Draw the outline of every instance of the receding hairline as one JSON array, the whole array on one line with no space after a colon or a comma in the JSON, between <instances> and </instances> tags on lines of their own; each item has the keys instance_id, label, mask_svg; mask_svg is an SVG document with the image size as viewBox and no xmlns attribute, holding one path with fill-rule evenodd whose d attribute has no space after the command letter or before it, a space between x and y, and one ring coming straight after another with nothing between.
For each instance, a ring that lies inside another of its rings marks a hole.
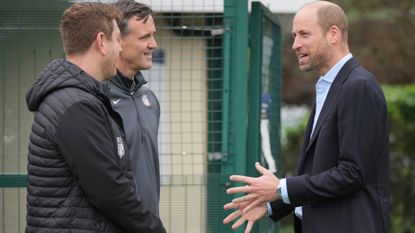
<instances>
[{"instance_id":1,"label":"receding hairline","mask_svg":"<svg viewBox=\"0 0 415 233\"><path fill-rule=\"evenodd\" d=\"M323 31L327 31L331 26L337 26L341 30L343 39L347 44L348 30L348 20L346 15L342 8L338 5L334 3L326 1L313 1L315 2L310 2L303 5L297 12L298 14L302 11L313 11L317 18L318 23Z\"/></svg>"},{"instance_id":2,"label":"receding hairline","mask_svg":"<svg viewBox=\"0 0 415 233\"><path fill-rule=\"evenodd\" d=\"M330 6L335 7L341 10L342 10L341 7L334 3L326 1L315 1L313 2L309 2L304 4L304 5L300 7L298 11L300 11L304 9L315 8L315 9L319 9L321 8Z\"/></svg>"}]
</instances>

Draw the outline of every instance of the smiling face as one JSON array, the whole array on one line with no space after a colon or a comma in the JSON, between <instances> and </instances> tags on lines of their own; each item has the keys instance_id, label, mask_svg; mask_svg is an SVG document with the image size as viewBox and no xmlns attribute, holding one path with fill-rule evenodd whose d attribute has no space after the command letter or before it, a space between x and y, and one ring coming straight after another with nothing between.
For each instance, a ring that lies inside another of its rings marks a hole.
<instances>
[{"instance_id":1,"label":"smiling face","mask_svg":"<svg viewBox=\"0 0 415 233\"><path fill-rule=\"evenodd\" d=\"M300 71L307 71L316 70L321 74L325 74L329 70L330 66L329 62L331 49L327 39L327 32L323 32L322 29L318 23L316 8L304 8L299 11L294 18L292 33L294 40L292 48L296 53L298 60Z\"/></svg>"},{"instance_id":2,"label":"smiling face","mask_svg":"<svg viewBox=\"0 0 415 233\"><path fill-rule=\"evenodd\" d=\"M150 69L152 66L152 51L158 46L154 38L154 34L156 30L153 18L151 14L144 24L145 19L138 20L136 16L129 19L128 26L128 34L121 39L121 44L122 50L117 66L120 71L125 75L131 77L135 75L138 71Z\"/></svg>"}]
</instances>

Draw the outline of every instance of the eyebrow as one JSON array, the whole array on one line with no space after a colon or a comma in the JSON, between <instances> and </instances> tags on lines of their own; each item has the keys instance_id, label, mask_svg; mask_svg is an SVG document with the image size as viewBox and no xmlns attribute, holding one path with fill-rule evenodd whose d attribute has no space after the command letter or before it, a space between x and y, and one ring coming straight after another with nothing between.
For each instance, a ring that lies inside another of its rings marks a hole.
<instances>
[{"instance_id":1,"label":"eyebrow","mask_svg":"<svg viewBox=\"0 0 415 233\"><path fill-rule=\"evenodd\" d=\"M292 35L299 34L309 34L312 32L309 30L302 29L297 32L293 31L292 34Z\"/></svg>"},{"instance_id":2,"label":"eyebrow","mask_svg":"<svg viewBox=\"0 0 415 233\"><path fill-rule=\"evenodd\" d=\"M152 36L151 35L151 33L146 33L141 35L140 34L139 38L144 38Z\"/></svg>"}]
</instances>

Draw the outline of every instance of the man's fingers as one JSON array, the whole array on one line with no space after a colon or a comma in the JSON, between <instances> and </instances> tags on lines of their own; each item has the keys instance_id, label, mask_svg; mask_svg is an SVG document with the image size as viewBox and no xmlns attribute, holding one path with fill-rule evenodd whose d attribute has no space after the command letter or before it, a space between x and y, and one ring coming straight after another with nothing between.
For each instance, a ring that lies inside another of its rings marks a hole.
<instances>
[{"instance_id":1,"label":"man's fingers","mask_svg":"<svg viewBox=\"0 0 415 233\"><path fill-rule=\"evenodd\" d=\"M253 201L241 211L243 211L243 213L247 213L248 212L254 208L262 202L258 200L255 200Z\"/></svg>"},{"instance_id":2,"label":"man's fingers","mask_svg":"<svg viewBox=\"0 0 415 233\"><path fill-rule=\"evenodd\" d=\"M232 203L236 204L249 201L256 198L257 196L257 194L249 194L247 195L233 199L232 202Z\"/></svg>"},{"instance_id":3,"label":"man's fingers","mask_svg":"<svg viewBox=\"0 0 415 233\"><path fill-rule=\"evenodd\" d=\"M264 175L267 174L271 173L271 174L273 173L265 168L266 167L261 166L259 162L256 162L255 165L256 168L258 172L259 172Z\"/></svg>"},{"instance_id":4,"label":"man's fingers","mask_svg":"<svg viewBox=\"0 0 415 233\"><path fill-rule=\"evenodd\" d=\"M244 233L250 233L252 229L252 227L254 223L253 221L248 221L246 228Z\"/></svg>"},{"instance_id":5,"label":"man's fingers","mask_svg":"<svg viewBox=\"0 0 415 233\"><path fill-rule=\"evenodd\" d=\"M237 175L231 175L230 178L230 180L236 182L240 182L247 183L247 184L251 183L252 179L253 179L252 177Z\"/></svg>"},{"instance_id":6,"label":"man's fingers","mask_svg":"<svg viewBox=\"0 0 415 233\"><path fill-rule=\"evenodd\" d=\"M227 224L232 221L236 218L241 215L241 211L238 210L230 214L223 220L223 224Z\"/></svg>"},{"instance_id":7,"label":"man's fingers","mask_svg":"<svg viewBox=\"0 0 415 233\"><path fill-rule=\"evenodd\" d=\"M239 205L231 202L232 203L228 203L224 205L224 210L227 210L234 209L238 208Z\"/></svg>"},{"instance_id":8,"label":"man's fingers","mask_svg":"<svg viewBox=\"0 0 415 233\"><path fill-rule=\"evenodd\" d=\"M227 189L227 194L244 193L249 193L251 191L251 187L248 185L244 185L246 186L235 187Z\"/></svg>"},{"instance_id":9,"label":"man's fingers","mask_svg":"<svg viewBox=\"0 0 415 233\"><path fill-rule=\"evenodd\" d=\"M238 220L239 221L237 221L232 225L232 229L234 230L241 226L246 220L242 215Z\"/></svg>"}]
</instances>

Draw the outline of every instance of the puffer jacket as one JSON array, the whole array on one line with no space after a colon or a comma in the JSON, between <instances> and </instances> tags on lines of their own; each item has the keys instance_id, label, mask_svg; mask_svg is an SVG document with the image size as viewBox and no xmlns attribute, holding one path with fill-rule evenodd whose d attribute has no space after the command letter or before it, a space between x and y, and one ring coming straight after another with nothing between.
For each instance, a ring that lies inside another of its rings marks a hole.
<instances>
[{"instance_id":1,"label":"puffer jacket","mask_svg":"<svg viewBox=\"0 0 415 233\"><path fill-rule=\"evenodd\" d=\"M112 108L106 96L106 88L77 66L67 61L60 59L52 62L47 66L29 90L26 96L29 111L36 111L30 137L28 160L27 211L27 223L26 232L77 233L166 232L159 218L148 210L137 195L134 178L131 171L131 164L122 129L122 119Z\"/></svg>"}]
</instances>

